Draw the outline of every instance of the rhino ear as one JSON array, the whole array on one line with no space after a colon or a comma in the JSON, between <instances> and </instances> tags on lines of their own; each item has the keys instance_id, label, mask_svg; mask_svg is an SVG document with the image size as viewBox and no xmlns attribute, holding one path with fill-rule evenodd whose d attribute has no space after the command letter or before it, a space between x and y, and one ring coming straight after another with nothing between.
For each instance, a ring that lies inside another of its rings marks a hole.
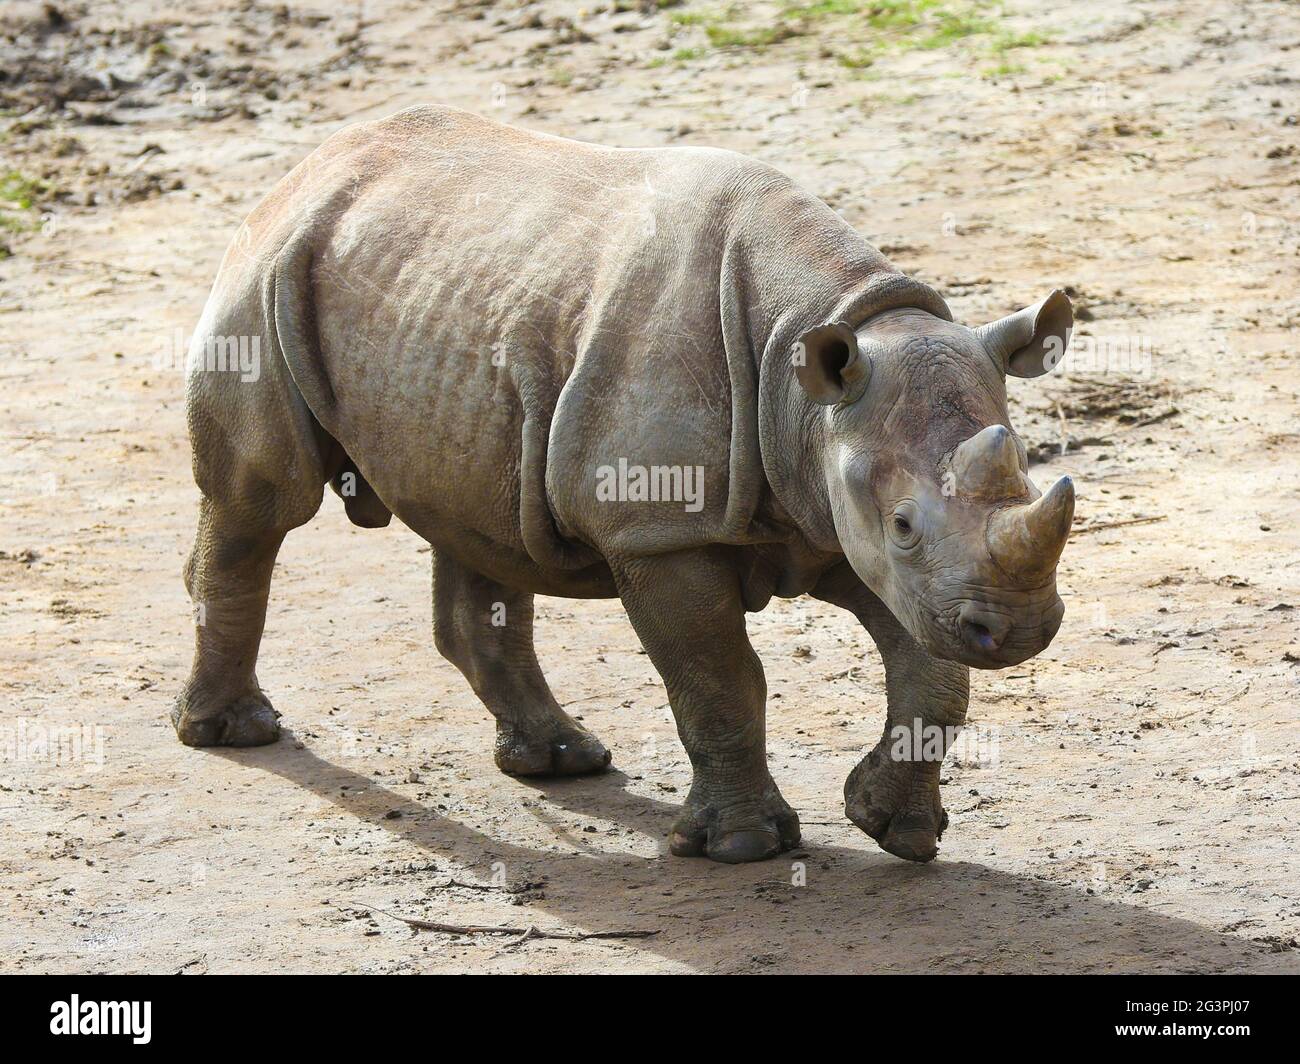
<instances>
[{"instance_id":1,"label":"rhino ear","mask_svg":"<svg viewBox=\"0 0 1300 1064\"><path fill-rule=\"evenodd\" d=\"M848 325L839 322L815 328L804 334L794 348L792 359L797 380L812 402L824 405L854 402L865 391L871 372L870 359L860 351L856 335Z\"/></svg>"},{"instance_id":2,"label":"rhino ear","mask_svg":"<svg viewBox=\"0 0 1300 1064\"><path fill-rule=\"evenodd\" d=\"M1037 377L1053 369L1064 356L1073 327L1072 305L1065 293L1058 289L1038 304L980 327L976 331L990 353L1008 375L1025 378Z\"/></svg>"}]
</instances>

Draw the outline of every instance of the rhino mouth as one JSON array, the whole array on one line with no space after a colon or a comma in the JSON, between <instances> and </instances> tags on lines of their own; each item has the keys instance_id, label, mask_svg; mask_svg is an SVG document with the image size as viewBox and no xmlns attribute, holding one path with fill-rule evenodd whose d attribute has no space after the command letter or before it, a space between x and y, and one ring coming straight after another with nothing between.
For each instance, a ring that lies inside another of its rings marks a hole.
<instances>
[{"instance_id":1,"label":"rhino mouth","mask_svg":"<svg viewBox=\"0 0 1300 1064\"><path fill-rule=\"evenodd\" d=\"M1005 609L974 600L967 600L935 617L922 643L935 656L974 668L993 670L1019 665L1045 650L1057 634L1064 614L1064 604L1053 590L1049 601L1040 607Z\"/></svg>"}]
</instances>

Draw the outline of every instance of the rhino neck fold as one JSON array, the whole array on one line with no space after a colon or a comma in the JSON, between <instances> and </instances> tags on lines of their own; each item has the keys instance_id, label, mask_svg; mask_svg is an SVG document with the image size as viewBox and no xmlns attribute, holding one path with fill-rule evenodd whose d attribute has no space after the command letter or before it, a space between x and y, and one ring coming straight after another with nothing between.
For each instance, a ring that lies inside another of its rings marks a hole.
<instances>
[{"instance_id":1,"label":"rhino neck fold","mask_svg":"<svg viewBox=\"0 0 1300 1064\"><path fill-rule=\"evenodd\" d=\"M735 380L746 372L756 375L757 415L754 443L762 472L755 471L800 533L817 549L838 549L824 474L824 410L808 402L796 384L790 359L795 341L811 328L840 320L854 329L875 315L894 309L917 308L949 322L954 319L945 301L932 287L903 274L827 205L788 182L751 197L732 220L731 243L722 265L723 330L733 387L732 491L745 482L737 461L737 443L745 418L736 414L742 393Z\"/></svg>"}]
</instances>

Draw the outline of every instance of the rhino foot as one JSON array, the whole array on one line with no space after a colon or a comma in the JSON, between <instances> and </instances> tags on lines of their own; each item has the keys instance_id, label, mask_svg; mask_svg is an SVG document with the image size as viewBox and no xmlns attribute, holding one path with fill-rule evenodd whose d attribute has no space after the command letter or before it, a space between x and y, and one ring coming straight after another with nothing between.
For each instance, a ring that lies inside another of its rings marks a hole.
<instances>
[{"instance_id":1,"label":"rhino foot","mask_svg":"<svg viewBox=\"0 0 1300 1064\"><path fill-rule=\"evenodd\" d=\"M495 763L506 774L518 776L572 776L598 773L609 767L612 759L609 750L595 737L572 721L540 734L510 722L498 721L495 751Z\"/></svg>"},{"instance_id":2,"label":"rhino foot","mask_svg":"<svg viewBox=\"0 0 1300 1064\"><path fill-rule=\"evenodd\" d=\"M180 695L171 712L171 720L182 743L192 747L224 746L243 747L264 745L275 742L280 736L279 716L267 698L259 691L245 694L223 704L212 705L190 692Z\"/></svg>"},{"instance_id":3,"label":"rhino foot","mask_svg":"<svg viewBox=\"0 0 1300 1064\"><path fill-rule=\"evenodd\" d=\"M845 784L845 813L852 822L875 840L887 852L905 859L923 863L937 857L939 841L948 824L948 817L941 803L939 789L939 762L894 760L890 755L890 747L882 740L852 772Z\"/></svg>"},{"instance_id":4,"label":"rhino foot","mask_svg":"<svg viewBox=\"0 0 1300 1064\"><path fill-rule=\"evenodd\" d=\"M798 815L785 801L773 781L769 779L757 798L738 802L713 800L697 778L681 814L673 828L669 840L670 852L676 856L705 856L712 860L731 864L765 860L796 846L801 838Z\"/></svg>"}]
</instances>

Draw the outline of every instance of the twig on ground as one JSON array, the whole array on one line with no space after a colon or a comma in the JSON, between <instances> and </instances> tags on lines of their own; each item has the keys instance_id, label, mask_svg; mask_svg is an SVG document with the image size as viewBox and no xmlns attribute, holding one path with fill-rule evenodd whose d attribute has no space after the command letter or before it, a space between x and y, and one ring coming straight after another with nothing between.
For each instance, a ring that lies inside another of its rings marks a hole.
<instances>
[{"instance_id":1,"label":"twig on ground","mask_svg":"<svg viewBox=\"0 0 1300 1064\"><path fill-rule=\"evenodd\" d=\"M1171 407L1167 410L1154 416L1129 424L1127 428L1134 429L1143 427L1158 423L1176 415L1182 412L1176 407Z\"/></svg>"},{"instance_id":2,"label":"twig on ground","mask_svg":"<svg viewBox=\"0 0 1300 1064\"><path fill-rule=\"evenodd\" d=\"M598 939L645 938L659 934L658 929L632 929L583 932L539 929L534 926L496 925L461 925L406 917L358 902L360 907L389 917L416 929L452 934L471 935L480 934L521 936L510 945L517 945L530 939L549 939L575 941Z\"/></svg>"},{"instance_id":3,"label":"twig on ground","mask_svg":"<svg viewBox=\"0 0 1300 1064\"><path fill-rule=\"evenodd\" d=\"M1108 529L1126 526L1158 522L1167 519L1167 515L1156 515L1158 516L1144 517L1089 525L1079 528L1073 529L1070 534L1077 535Z\"/></svg>"},{"instance_id":4,"label":"twig on ground","mask_svg":"<svg viewBox=\"0 0 1300 1064\"><path fill-rule=\"evenodd\" d=\"M462 888L486 892L519 893L520 891L501 886L464 881L449 877L448 882L435 884L429 889L439 889Z\"/></svg>"}]
</instances>

